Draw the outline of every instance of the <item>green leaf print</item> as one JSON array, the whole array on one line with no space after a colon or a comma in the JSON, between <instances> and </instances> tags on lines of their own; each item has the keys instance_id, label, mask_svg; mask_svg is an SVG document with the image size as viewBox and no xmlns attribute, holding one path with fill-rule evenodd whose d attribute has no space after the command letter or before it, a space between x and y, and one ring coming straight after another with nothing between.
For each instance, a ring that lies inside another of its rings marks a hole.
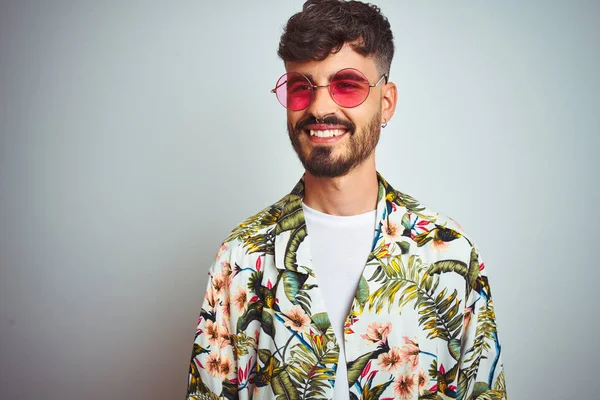
<instances>
[{"instance_id":1,"label":"green leaf print","mask_svg":"<svg viewBox=\"0 0 600 400\"><path fill-rule=\"evenodd\" d=\"M357 289L355 297L358 302L362 307L367 300L368 300L369 294L369 287L367 282L363 275L362 277L361 275Z\"/></svg>"},{"instance_id":2,"label":"green leaf print","mask_svg":"<svg viewBox=\"0 0 600 400\"><path fill-rule=\"evenodd\" d=\"M238 334L230 335L230 339L234 350L234 357L238 358L245 355L249 354L249 349L255 348L255 342L254 338L247 335L245 331L240 331Z\"/></svg>"},{"instance_id":3,"label":"green leaf print","mask_svg":"<svg viewBox=\"0 0 600 400\"><path fill-rule=\"evenodd\" d=\"M471 251L470 262L469 267L469 271L466 284L467 286L466 296L469 296L474 284L476 281L480 273L480 268L479 257L474 246Z\"/></svg>"},{"instance_id":4,"label":"green leaf print","mask_svg":"<svg viewBox=\"0 0 600 400\"><path fill-rule=\"evenodd\" d=\"M246 248L249 254L253 253L257 253L273 255L274 253L274 248L271 241L273 237L271 233L272 233L273 229L270 229L267 233L263 234L257 234L248 238L244 242L243 247Z\"/></svg>"},{"instance_id":5,"label":"green leaf print","mask_svg":"<svg viewBox=\"0 0 600 400\"><path fill-rule=\"evenodd\" d=\"M332 339L326 336L314 335L307 335L306 337L310 342L312 350L302 343L298 343L292 347L290 353L292 357L287 367L292 381L296 384L302 399L324 398L326 392L331 386L330 381L335 380L335 372L330 366L334 362L338 360L339 352L339 347L334 347L330 349L326 344Z\"/></svg>"},{"instance_id":6,"label":"green leaf print","mask_svg":"<svg viewBox=\"0 0 600 400\"><path fill-rule=\"evenodd\" d=\"M407 229L411 229L410 217L410 213L406 212L407 213L404 213L401 219L401 223L404 228Z\"/></svg>"},{"instance_id":7,"label":"green leaf print","mask_svg":"<svg viewBox=\"0 0 600 400\"><path fill-rule=\"evenodd\" d=\"M421 400L443 400L443 398L441 396L436 393L432 393L427 390L424 390L423 394L419 395L418 399Z\"/></svg>"},{"instance_id":8,"label":"green leaf print","mask_svg":"<svg viewBox=\"0 0 600 400\"><path fill-rule=\"evenodd\" d=\"M275 333L274 322L272 312L272 310L267 309L263 309L262 316L261 327L264 332L272 338L274 338Z\"/></svg>"},{"instance_id":9,"label":"green leaf print","mask_svg":"<svg viewBox=\"0 0 600 400\"><path fill-rule=\"evenodd\" d=\"M401 250L401 254L408 254L410 247L410 243L406 241L402 241L400 242L396 242L398 246L399 246Z\"/></svg>"},{"instance_id":10,"label":"green leaf print","mask_svg":"<svg viewBox=\"0 0 600 400\"><path fill-rule=\"evenodd\" d=\"M244 313L240 316L237 322L237 331L242 331L246 330L248 326L252 321L256 320L260 320L263 310L262 311L263 306L259 301L254 303L250 303L248 307Z\"/></svg>"},{"instance_id":11,"label":"green leaf print","mask_svg":"<svg viewBox=\"0 0 600 400\"><path fill-rule=\"evenodd\" d=\"M504 393L496 392L498 391L491 390L476 397L472 397L472 399L477 400L501 400L505 398L505 397Z\"/></svg>"},{"instance_id":12,"label":"green leaf print","mask_svg":"<svg viewBox=\"0 0 600 400\"><path fill-rule=\"evenodd\" d=\"M475 382L473 390L473 397L476 398L480 395L490 390L489 386L484 382Z\"/></svg>"},{"instance_id":13,"label":"green leaf print","mask_svg":"<svg viewBox=\"0 0 600 400\"><path fill-rule=\"evenodd\" d=\"M480 307L477 319L477 323L474 341L474 345L470 349L466 350L464 363L467 367L464 367L466 375L470 378L472 378L478 369L483 353L490 350L490 344L494 343L497 330L495 319L494 307L492 301L487 301Z\"/></svg>"},{"instance_id":14,"label":"green leaf print","mask_svg":"<svg viewBox=\"0 0 600 400\"><path fill-rule=\"evenodd\" d=\"M440 338L447 341L458 337L462 326L463 316L460 310L460 300L457 299L457 290L448 296L447 289L444 289L434 298L429 295L422 295L416 305L419 310L420 317L419 324L429 331L426 336L429 338Z\"/></svg>"},{"instance_id":15,"label":"green leaf print","mask_svg":"<svg viewBox=\"0 0 600 400\"><path fill-rule=\"evenodd\" d=\"M307 275L288 270L286 270L281 273L281 278L283 282L284 286L284 291L288 299L292 304L296 305L299 303L297 298L298 294L308 277Z\"/></svg>"},{"instance_id":16,"label":"green leaf print","mask_svg":"<svg viewBox=\"0 0 600 400\"><path fill-rule=\"evenodd\" d=\"M199 355L205 353L210 353L210 350L204 348L197 343L194 343L193 347L192 358L196 358Z\"/></svg>"},{"instance_id":17,"label":"green leaf print","mask_svg":"<svg viewBox=\"0 0 600 400\"><path fill-rule=\"evenodd\" d=\"M225 240L226 243L238 239L243 243L243 247L249 249L251 253L256 251L256 246L265 242L256 241L256 234L261 230L275 225L281 212L282 203L280 202L261 211L253 216L248 218L232 231L230 235Z\"/></svg>"},{"instance_id":18,"label":"green leaf print","mask_svg":"<svg viewBox=\"0 0 600 400\"><path fill-rule=\"evenodd\" d=\"M420 270L420 260L412 255L408 261L408 266L405 266L401 256L397 256L386 262L379 260L381 267L387 278L382 285L375 292L371 293L368 299L369 309L372 310L374 306L376 313L380 313L384 306L387 306L388 312L391 312L392 308L397 306L400 309L410 302L418 298L419 294L419 285L421 281L419 274Z\"/></svg>"},{"instance_id":19,"label":"green leaf print","mask_svg":"<svg viewBox=\"0 0 600 400\"><path fill-rule=\"evenodd\" d=\"M258 356L259 363L257 360L256 367L256 371L255 382L257 387L265 386L270 384L273 373L275 369L279 367L280 362L271 354L270 350L266 349L259 349Z\"/></svg>"},{"instance_id":20,"label":"green leaf print","mask_svg":"<svg viewBox=\"0 0 600 400\"><path fill-rule=\"evenodd\" d=\"M505 381L504 370L502 370L498 376L498 377L494 386L494 390L505 393L506 391Z\"/></svg>"},{"instance_id":21,"label":"green leaf print","mask_svg":"<svg viewBox=\"0 0 600 400\"><path fill-rule=\"evenodd\" d=\"M291 232L289 241L288 241L284 259L285 268L289 270L296 271L298 267L296 261L296 254L299 247L307 235L306 225L302 225Z\"/></svg>"},{"instance_id":22,"label":"green leaf print","mask_svg":"<svg viewBox=\"0 0 600 400\"><path fill-rule=\"evenodd\" d=\"M224 380L222 384L222 391L221 396L229 400L234 400L238 399L238 394L237 385L232 383L228 380Z\"/></svg>"},{"instance_id":23,"label":"green leaf print","mask_svg":"<svg viewBox=\"0 0 600 400\"><path fill-rule=\"evenodd\" d=\"M464 262L457 260L443 260L431 264L431 265L427 272L430 275L438 274L443 273L454 272L466 278L469 271L466 264Z\"/></svg>"},{"instance_id":24,"label":"green leaf print","mask_svg":"<svg viewBox=\"0 0 600 400\"><path fill-rule=\"evenodd\" d=\"M361 399L364 400L379 400L382 394L385 390L394 380L389 381L385 382L372 388L370 386L370 382L364 387Z\"/></svg>"},{"instance_id":25,"label":"green leaf print","mask_svg":"<svg viewBox=\"0 0 600 400\"><path fill-rule=\"evenodd\" d=\"M287 244L286 253L284 260L285 268L292 271L297 271L296 257L296 253L301 243L307 235L306 224L303 216L302 203L301 197L296 199L290 200L285 204L276 225L275 235L279 235L290 230L290 237Z\"/></svg>"},{"instance_id":26,"label":"green leaf print","mask_svg":"<svg viewBox=\"0 0 600 400\"><path fill-rule=\"evenodd\" d=\"M483 382L475 382L473 392L469 400L501 400L505 398L505 393L495 390L490 389L487 383Z\"/></svg>"},{"instance_id":27,"label":"green leaf print","mask_svg":"<svg viewBox=\"0 0 600 400\"><path fill-rule=\"evenodd\" d=\"M275 373L271 381L271 386L278 400L299 400L300 398L299 394L297 389L290 378L289 374L285 367L279 372Z\"/></svg>"},{"instance_id":28,"label":"green leaf print","mask_svg":"<svg viewBox=\"0 0 600 400\"><path fill-rule=\"evenodd\" d=\"M456 394L457 392L457 397L456 395L457 400L462 400L466 394L468 389L469 384L469 380L466 375L462 370L459 370L458 374L457 389Z\"/></svg>"},{"instance_id":29,"label":"green leaf print","mask_svg":"<svg viewBox=\"0 0 600 400\"><path fill-rule=\"evenodd\" d=\"M288 202L285 205L281 213L281 216L277 222L276 229L276 235L282 234L282 232L294 230L306 224L303 216L302 201L301 199L297 199Z\"/></svg>"},{"instance_id":30,"label":"green leaf print","mask_svg":"<svg viewBox=\"0 0 600 400\"><path fill-rule=\"evenodd\" d=\"M369 296L368 301L369 310L375 308L375 312L379 314L385 306L390 313L393 308L401 309L414 300L414 308L418 310L419 316L419 325L430 332L426 335L429 339L438 337L448 341L457 337L462 327L463 316L460 310L460 302L457 290L448 296L447 288L436 294L439 283L439 277L427 273L419 258L415 256L409 257L407 266L403 261L402 256L397 256L383 261L378 259L381 269L386 276L381 286ZM434 270L445 268L446 264L440 264ZM459 266L456 263L451 265ZM432 271L431 266L428 271Z\"/></svg>"},{"instance_id":31,"label":"green leaf print","mask_svg":"<svg viewBox=\"0 0 600 400\"><path fill-rule=\"evenodd\" d=\"M480 265L476 249L473 247L471 251L469 266L467 266L464 262L457 260L445 260L436 262L431 265L427 272L430 275L452 272L454 272L464 277L466 282L465 293L468 298L473 286L479 275L480 271Z\"/></svg>"},{"instance_id":32,"label":"green leaf print","mask_svg":"<svg viewBox=\"0 0 600 400\"><path fill-rule=\"evenodd\" d=\"M325 334L330 327L331 327L331 323L329 318L326 312L322 312L314 315L311 318L312 321L322 334Z\"/></svg>"},{"instance_id":33,"label":"green leaf print","mask_svg":"<svg viewBox=\"0 0 600 400\"><path fill-rule=\"evenodd\" d=\"M259 349L258 356L259 354L259 360L264 364L266 364L268 362L272 355L271 356L271 351L267 349Z\"/></svg>"},{"instance_id":34,"label":"green leaf print","mask_svg":"<svg viewBox=\"0 0 600 400\"><path fill-rule=\"evenodd\" d=\"M460 357L461 347L461 343L459 339L453 339L448 342L448 348L449 352L454 359L458 361Z\"/></svg>"},{"instance_id":35,"label":"green leaf print","mask_svg":"<svg viewBox=\"0 0 600 400\"><path fill-rule=\"evenodd\" d=\"M375 352L371 352L364 354L359 357L355 360L349 363L347 367L347 372L349 387L352 387L359 377L364 368L369 361L373 356Z\"/></svg>"}]
</instances>

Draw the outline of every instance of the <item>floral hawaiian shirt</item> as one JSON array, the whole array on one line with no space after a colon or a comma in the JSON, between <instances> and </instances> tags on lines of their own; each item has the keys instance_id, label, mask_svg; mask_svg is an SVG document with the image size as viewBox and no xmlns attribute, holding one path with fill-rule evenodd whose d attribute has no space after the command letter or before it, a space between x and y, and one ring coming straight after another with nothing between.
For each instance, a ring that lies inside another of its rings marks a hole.
<instances>
[{"instance_id":1,"label":"floral hawaiian shirt","mask_svg":"<svg viewBox=\"0 0 600 400\"><path fill-rule=\"evenodd\" d=\"M506 399L503 368L490 287L479 251L456 222L431 211L409 196L395 190L378 173L379 187L377 217L372 247L345 323L344 335L350 399ZM187 399L332 399L338 359L339 346L325 308L318 281L311 267L310 242L302 207L304 184L302 179L289 195L240 224L223 243L209 272L209 283L198 322L188 380Z\"/></svg>"}]
</instances>

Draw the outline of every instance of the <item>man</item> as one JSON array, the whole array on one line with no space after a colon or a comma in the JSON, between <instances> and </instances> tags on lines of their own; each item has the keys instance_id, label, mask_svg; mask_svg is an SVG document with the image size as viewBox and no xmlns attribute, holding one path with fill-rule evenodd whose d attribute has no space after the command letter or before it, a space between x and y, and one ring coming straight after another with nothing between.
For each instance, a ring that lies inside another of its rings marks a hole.
<instances>
[{"instance_id":1,"label":"man","mask_svg":"<svg viewBox=\"0 0 600 400\"><path fill-rule=\"evenodd\" d=\"M374 151L381 131L394 114L398 89L387 79L394 50L390 25L377 7L363 3L332 0L308 0L300 13L291 17L280 40L279 55L284 60L286 73L278 80L273 91L287 111L289 138L307 172L289 195L239 225L224 242L210 271L208 288L199 319L189 374L188 399L318 399L476 399L505 399L504 376L489 284L477 248L454 221L434 212L407 195L393 189L376 171Z\"/></svg>"}]
</instances>

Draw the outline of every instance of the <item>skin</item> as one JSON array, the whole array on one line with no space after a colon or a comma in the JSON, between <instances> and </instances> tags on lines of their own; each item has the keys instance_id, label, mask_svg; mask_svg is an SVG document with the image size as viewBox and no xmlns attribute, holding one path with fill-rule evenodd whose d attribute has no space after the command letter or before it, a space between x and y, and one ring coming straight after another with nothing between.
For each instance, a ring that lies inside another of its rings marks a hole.
<instances>
[{"instance_id":1,"label":"skin","mask_svg":"<svg viewBox=\"0 0 600 400\"><path fill-rule=\"evenodd\" d=\"M375 154L374 149L363 162L355 166L344 176L332 177L319 177L312 174L307 170L304 175L305 185L304 203L311 208L331 215L348 216L369 212L376 208L378 191L378 185L376 173ZM394 113L397 99L397 89L395 83L383 81L371 89L368 98L359 106L352 108L344 108L335 103L326 88L317 89L313 101L304 111L287 111L288 126L294 128L299 121L311 116L321 119L326 116L333 115L344 121L350 121L355 125L354 140L366 141L372 133L367 128L379 116L379 125L390 121ZM329 76L344 68L355 68L362 72L373 85L383 74L378 70L374 58L361 56L346 43L339 52L330 55L323 61L291 62L286 63L286 72L299 72L311 77L314 85L327 85ZM331 146L330 162L339 162L350 155L350 133L328 140L313 138L306 131L302 131L297 138L297 151L306 159L317 146ZM334 128L320 125L312 128L321 129Z\"/></svg>"}]
</instances>

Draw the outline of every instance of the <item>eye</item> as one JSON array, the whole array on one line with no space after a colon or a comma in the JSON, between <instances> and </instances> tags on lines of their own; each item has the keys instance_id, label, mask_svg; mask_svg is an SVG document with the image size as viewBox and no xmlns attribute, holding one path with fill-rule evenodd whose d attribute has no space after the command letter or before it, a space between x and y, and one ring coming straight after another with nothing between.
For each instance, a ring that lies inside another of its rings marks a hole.
<instances>
[{"instance_id":1,"label":"eye","mask_svg":"<svg viewBox=\"0 0 600 400\"><path fill-rule=\"evenodd\" d=\"M308 83L300 82L296 82L292 83L288 83L288 92L293 93L300 93L313 90L312 89L312 88Z\"/></svg>"},{"instance_id":2,"label":"eye","mask_svg":"<svg viewBox=\"0 0 600 400\"><path fill-rule=\"evenodd\" d=\"M360 85L353 81L348 80L344 80L342 81L338 81L333 84L335 89L342 90L355 90L360 88Z\"/></svg>"}]
</instances>

